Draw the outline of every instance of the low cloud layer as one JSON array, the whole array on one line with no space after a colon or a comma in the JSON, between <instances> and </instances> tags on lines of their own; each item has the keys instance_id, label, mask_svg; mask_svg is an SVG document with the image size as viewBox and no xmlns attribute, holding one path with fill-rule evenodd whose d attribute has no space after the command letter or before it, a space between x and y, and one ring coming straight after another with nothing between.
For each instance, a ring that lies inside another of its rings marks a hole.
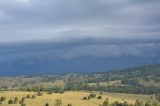
<instances>
[{"instance_id":1,"label":"low cloud layer","mask_svg":"<svg viewBox=\"0 0 160 106\"><path fill-rule=\"evenodd\" d=\"M121 39L160 39L159 35L160 33L160 13L157 11L160 10L160 1L158 0L126 0L66 0L7 0L1 0L0 3L0 43L9 42L27 41L38 40L47 40L49 39L55 41L63 41L67 39L78 38L95 38L102 39L106 38Z\"/></svg>"},{"instance_id":2,"label":"low cloud layer","mask_svg":"<svg viewBox=\"0 0 160 106\"><path fill-rule=\"evenodd\" d=\"M114 43L116 42L104 43L100 42L95 44L95 42L90 42L89 40L87 41L81 41L78 43L74 42L57 44L58 43L45 43L33 44L29 44L18 46L19 45L11 46L1 46L0 49L0 63L6 63L4 62L11 63L17 61L27 60L32 61L43 61L47 60L48 61L67 60L74 60L82 58L102 58L106 59L111 58L115 58L122 59L127 57L138 58L144 60L146 58L151 60L155 59L155 61L159 61L159 57L160 47L160 43L158 42L152 43L154 42L134 42L136 41L130 42L125 42L124 44L124 41Z\"/></svg>"}]
</instances>

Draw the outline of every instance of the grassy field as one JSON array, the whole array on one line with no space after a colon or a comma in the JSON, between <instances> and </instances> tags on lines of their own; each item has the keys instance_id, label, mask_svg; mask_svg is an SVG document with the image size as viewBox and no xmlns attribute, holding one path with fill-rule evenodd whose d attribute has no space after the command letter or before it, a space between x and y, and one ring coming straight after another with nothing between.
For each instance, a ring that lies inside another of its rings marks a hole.
<instances>
[{"instance_id":1,"label":"grassy field","mask_svg":"<svg viewBox=\"0 0 160 106\"><path fill-rule=\"evenodd\" d=\"M43 96L36 96L36 98L34 99L26 99L25 102L27 106L44 106L46 102L47 103L48 103L52 106L54 106L54 101L57 99L62 99L63 105L64 106L68 106L66 105L70 103L74 106L99 106L99 104L102 104L105 99L108 98L109 98L110 103L116 101L122 102L124 101L128 101L130 103L134 103L136 99L139 99L143 101L154 101L154 99L149 98L152 96L148 95L140 95L130 94L112 93L103 93L102 97L104 98L101 100L96 99L84 100L83 99L84 96L88 96L90 94L89 92L77 91L69 91L71 92L66 92L63 94L56 93L51 94L43 93ZM26 97L26 95L31 94L29 95L34 95L38 94L34 92L30 92L14 91L1 91L0 93L0 97L4 96L8 99L6 101L1 104L0 105L1 106L19 106L21 105L17 104L8 105L8 100L10 99L14 99L14 97L18 97L20 100L22 97ZM99 92L93 92L98 96L100 95Z\"/></svg>"}]
</instances>

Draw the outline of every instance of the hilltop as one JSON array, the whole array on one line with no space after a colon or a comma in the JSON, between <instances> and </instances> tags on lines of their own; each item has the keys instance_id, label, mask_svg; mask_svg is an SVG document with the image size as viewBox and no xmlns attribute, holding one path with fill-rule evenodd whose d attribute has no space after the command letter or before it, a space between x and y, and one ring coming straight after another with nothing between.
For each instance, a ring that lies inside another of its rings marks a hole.
<instances>
[{"instance_id":1,"label":"hilltop","mask_svg":"<svg viewBox=\"0 0 160 106\"><path fill-rule=\"evenodd\" d=\"M1 77L0 80L0 86L1 90L35 90L39 89L43 91L44 90L50 90L54 91L65 90L91 90L95 91L95 90L99 91L116 92L121 93L119 92L128 93L136 93L149 94L160 93L160 66L159 64L155 64L153 65L149 65L134 67L122 70L117 70L106 72L101 73L83 74L77 74L73 73L61 75L52 75L32 76L26 76L6 77Z\"/></svg>"}]
</instances>

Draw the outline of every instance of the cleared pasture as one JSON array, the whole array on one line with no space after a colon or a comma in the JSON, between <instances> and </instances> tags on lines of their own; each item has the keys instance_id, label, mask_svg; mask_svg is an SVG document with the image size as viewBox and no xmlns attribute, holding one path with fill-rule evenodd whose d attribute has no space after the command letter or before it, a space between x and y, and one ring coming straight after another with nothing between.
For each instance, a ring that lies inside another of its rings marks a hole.
<instances>
[{"instance_id":1,"label":"cleared pasture","mask_svg":"<svg viewBox=\"0 0 160 106\"><path fill-rule=\"evenodd\" d=\"M117 101L122 102L126 101L130 103L134 103L136 99L139 99L143 101L154 101L154 98L151 99L151 95L141 95L131 94L113 93L102 93L104 94L100 96L104 97L100 100L99 100L96 98L88 100L83 100L84 95L85 96L87 96L91 93L90 92L80 91L70 91L62 94L56 93L51 94L43 93L43 95L41 96L36 96L36 98L34 99L30 99L26 98L25 102L26 106L45 106L45 103L49 103L52 106L54 106L54 101L57 99L62 99L63 105L64 106L68 106L66 105L70 103L74 106L99 106L99 104L102 104L105 99L108 98L110 102L111 103ZM35 95L38 93L34 92L30 92L14 91L1 91L0 93L0 97L5 96L7 98L0 106L21 106L18 104L8 104L8 100L11 99L13 99L18 96L19 100L23 97L27 97L25 96L29 94L31 95ZM98 96L101 94L98 92L92 92L94 93Z\"/></svg>"}]
</instances>

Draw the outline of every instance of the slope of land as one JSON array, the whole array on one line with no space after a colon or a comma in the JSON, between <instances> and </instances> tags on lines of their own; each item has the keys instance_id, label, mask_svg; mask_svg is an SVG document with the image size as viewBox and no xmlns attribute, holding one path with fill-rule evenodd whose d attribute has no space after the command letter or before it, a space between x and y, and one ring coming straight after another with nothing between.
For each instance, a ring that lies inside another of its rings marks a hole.
<instances>
[{"instance_id":1,"label":"slope of land","mask_svg":"<svg viewBox=\"0 0 160 106\"><path fill-rule=\"evenodd\" d=\"M123 93L134 93L149 94L153 94L160 93L160 65L156 64L157 65L148 65L130 68L122 70L118 70L107 72L100 73L84 74L76 74L74 73L62 75L53 75L33 76L27 76L7 77L1 77L0 80L0 89L3 90L22 90L35 91L39 89L39 90L44 91L49 90L53 91L68 90L79 90L100 91L112 92Z\"/></svg>"}]
</instances>

